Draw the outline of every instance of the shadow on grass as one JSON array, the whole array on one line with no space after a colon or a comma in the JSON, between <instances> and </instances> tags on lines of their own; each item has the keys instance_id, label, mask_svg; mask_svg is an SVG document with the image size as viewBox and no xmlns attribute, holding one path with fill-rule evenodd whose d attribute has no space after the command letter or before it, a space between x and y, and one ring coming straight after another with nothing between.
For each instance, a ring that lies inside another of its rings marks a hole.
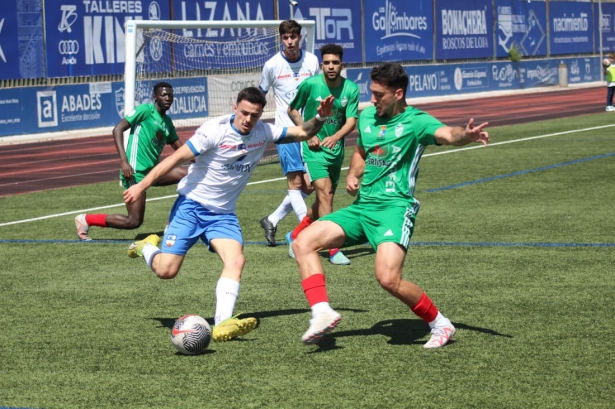
<instances>
[{"instance_id":1,"label":"shadow on grass","mask_svg":"<svg viewBox=\"0 0 615 409\"><path fill-rule=\"evenodd\" d=\"M348 259L352 260L352 259L375 253L372 247L368 245L363 246L346 248L341 249L343 253ZM329 259L329 251L322 251L318 253L322 258Z\"/></svg>"},{"instance_id":2,"label":"shadow on grass","mask_svg":"<svg viewBox=\"0 0 615 409\"><path fill-rule=\"evenodd\" d=\"M418 344L422 345L427 341L422 339L430 333L429 327L424 321L417 319L397 319L393 320L387 320L379 322L370 328L345 331L335 331L325 336L318 345L318 349L309 353L318 353L343 348L336 345L336 340L345 337L383 335L390 338L387 343L391 345L411 345ZM457 322L453 323L457 330L461 329L479 332L495 336L500 336L512 339L512 335L502 334L493 330L486 328L472 326ZM452 339L448 344L454 344L456 340Z\"/></svg>"},{"instance_id":3,"label":"shadow on grass","mask_svg":"<svg viewBox=\"0 0 615 409\"><path fill-rule=\"evenodd\" d=\"M241 313L240 318L254 317L258 320L257 329L260 324L261 319L268 318L310 313L311 309L295 309L277 310L248 313ZM165 328L172 329L177 318L167 318L155 317L150 319L160 322L160 328ZM337 308L336 311L345 311L357 313L368 312L368 310L364 310L347 308ZM214 317L205 318L212 327L214 322Z\"/></svg>"}]
</instances>

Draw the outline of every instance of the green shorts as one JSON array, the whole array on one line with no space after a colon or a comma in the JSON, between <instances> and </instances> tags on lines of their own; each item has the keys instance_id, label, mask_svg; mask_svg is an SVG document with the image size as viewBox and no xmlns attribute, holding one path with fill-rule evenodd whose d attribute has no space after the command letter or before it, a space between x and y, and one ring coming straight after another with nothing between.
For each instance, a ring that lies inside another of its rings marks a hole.
<instances>
[{"instance_id":1,"label":"green shorts","mask_svg":"<svg viewBox=\"0 0 615 409\"><path fill-rule=\"evenodd\" d=\"M317 160L304 161L305 169L311 183L320 179L330 179L334 190L335 190L340 180L341 170L344 157L331 159L325 157L321 157Z\"/></svg>"},{"instance_id":2,"label":"green shorts","mask_svg":"<svg viewBox=\"0 0 615 409\"><path fill-rule=\"evenodd\" d=\"M120 172L120 180L124 189L125 190L138 183L150 172L135 172L133 173L133 177L129 179L125 179L123 175L121 169ZM156 182L151 186L157 186Z\"/></svg>"},{"instance_id":3,"label":"green shorts","mask_svg":"<svg viewBox=\"0 0 615 409\"><path fill-rule=\"evenodd\" d=\"M413 232L415 219L419 209L418 203L415 207L401 206L391 206L386 208L354 204L322 217L318 220L327 220L336 223L344 230L346 237L344 247L363 244L368 240L374 249L380 244L386 242L394 242L407 249Z\"/></svg>"}]
</instances>

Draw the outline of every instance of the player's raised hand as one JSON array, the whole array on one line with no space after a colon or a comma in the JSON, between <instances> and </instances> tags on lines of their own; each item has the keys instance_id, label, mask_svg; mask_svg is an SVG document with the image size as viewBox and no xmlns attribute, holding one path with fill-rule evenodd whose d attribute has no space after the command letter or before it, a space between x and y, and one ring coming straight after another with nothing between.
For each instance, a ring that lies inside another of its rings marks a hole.
<instances>
[{"instance_id":1,"label":"player's raised hand","mask_svg":"<svg viewBox=\"0 0 615 409\"><path fill-rule=\"evenodd\" d=\"M489 142L489 137L488 132L483 130L488 124L488 122L485 122L477 126L474 126L474 118L471 118L468 123L465 129L466 137L470 140L474 142L481 143L486 146Z\"/></svg>"},{"instance_id":2,"label":"player's raised hand","mask_svg":"<svg viewBox=\"0 0 615 409\"><path fill-rule=\"evenodd\" d=\"M328 97L322 100L321 101L319 107L317 108L317 112L319 116L323 118L327 117L331 115L333 110L333 105L334 99L335 99L333 95L329 95Z\"/></svg>"}]
</instances>

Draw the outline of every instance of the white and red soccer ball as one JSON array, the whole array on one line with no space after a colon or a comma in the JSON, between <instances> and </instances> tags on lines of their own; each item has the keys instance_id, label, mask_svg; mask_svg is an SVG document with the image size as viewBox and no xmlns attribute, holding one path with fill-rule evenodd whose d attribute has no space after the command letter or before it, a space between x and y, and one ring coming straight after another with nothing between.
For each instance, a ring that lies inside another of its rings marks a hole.
<instances>
[{"instance_id":1,"label":"white and red soccer ball","mask_svg":"<svg viewBox=\"0 0 615 409\"><path fill-rule=\"evenodd\" d=\"M211 340L212 332L211 327L205 319L195 314L191 314L180 317L176 320L171 331L171 341L177 350L181 353L187 355L196 355L205 352Z\"/></svg>"}]
</instances>

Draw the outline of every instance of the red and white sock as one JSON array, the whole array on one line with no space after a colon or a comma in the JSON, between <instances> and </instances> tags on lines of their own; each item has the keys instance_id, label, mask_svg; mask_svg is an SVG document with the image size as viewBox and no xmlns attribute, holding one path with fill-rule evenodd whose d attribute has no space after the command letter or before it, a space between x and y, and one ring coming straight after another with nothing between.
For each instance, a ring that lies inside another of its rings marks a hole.
<instances>
[{"instance_id":1,"label":"red and white sock","mask_svg":"<svg viewBox=\"0 0 615 409\"><path fill-rule=\"evenodd\" d=\"M330 306L325 281L325 276L322 274L315 274L303 280L301 283L303 290L309 305L312 310L312 315L314 316L320 313L332 310Z\"/></svg>"}]
</instances>

